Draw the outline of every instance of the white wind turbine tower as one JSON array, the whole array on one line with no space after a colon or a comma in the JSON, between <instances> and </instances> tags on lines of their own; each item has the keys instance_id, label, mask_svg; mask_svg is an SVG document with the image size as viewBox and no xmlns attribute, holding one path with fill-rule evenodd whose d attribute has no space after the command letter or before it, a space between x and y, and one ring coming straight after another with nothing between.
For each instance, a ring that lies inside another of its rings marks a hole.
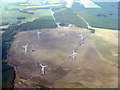
<instances>
[{"instance_id":1,"label":"white wind turbine tower","mask_svg":"<svg viewBox=\"0 0 120 90\"><path fill-rule=\"evenodd\" d=\"M46 67L48 66L44 66L41 64L39 65L42 67L41 70L41 74L44 75L45 75L45 67Z\"/></svg>"},{"instance_id":2,"label":"white wind turbine tower","mask_svg":"<svg viewBox=\"0 0 120 90\"><path fill-rule=\"evenodd\" d=\"M81 39L80 40L79 44L81 45L84 44L85 35L80 34Z\"/></svg>"},{"instance_id":3,"label":"white wind turbine tower","mask_svg":"<svg viewBox=\"0 0 120 90\"><path fill-rule=\"evenodd\" d=\"M21 46L24 48L24 52L27 53L27 50L28 44L24 45L26 46Z\"/></svg>"},{"instance_id":4,"label":"white wind turbine tower","mask_svg":"<svg viewBox=\"0 0 120 90\"><path fill-rule=\"evenodd\" d=\"M76 53L74 49L73 50L72 55L69 57L72 57L72 60L76 60L76 54L79 54L77 53Z\"/></svg>"},{"instance_id":5,"label":"white wind turbine tower","mask_svg":"<svg viewBox=\"0 0 120 90\"><path fill-rule=\"evenodd\" d=\"M86 35L82 35L81 37L81 41L82 39L84 42L85 36Z\"/></svg>"},{"instance_id":6,"label":"white wind turbine tower","mask_svg":"<svg viewBox=\"0 0 120 90\"><path fill-rule=\"evenodd\" d=\"M37 33L38 39L40 39L40 36L41 32L39 30Z\"/></svg>"}]
</instances>

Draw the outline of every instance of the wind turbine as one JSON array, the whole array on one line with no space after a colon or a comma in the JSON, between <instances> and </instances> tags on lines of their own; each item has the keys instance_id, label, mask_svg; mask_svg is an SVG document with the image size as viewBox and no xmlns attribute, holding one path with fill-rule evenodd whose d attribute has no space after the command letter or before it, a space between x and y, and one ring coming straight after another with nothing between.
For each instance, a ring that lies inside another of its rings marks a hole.
<instances>
[{"instance_id":1,"label":"wind turbine","mask_svg":"<svg viewBox=\"0 0 120 90\"><path fill-rule=\"evenodd\" d=\"M38 64L42 67L41 70L41 74L44 75L45 75L45 67L48 67L46 66L41 65L43 64Z\"/></svg>"},{"instance_id":2,"label":"wind turbine","mask_svg":"<svg viewBox=\"0 0 120 90\"><path fill-rule=\"evenodd\" d=\"M76 54L79 54L77 53L76 53L74 49L73 50L72 55L69 56L72 57L72 60L76 60Z\"/></svg>"},{"instance_id":3,"label":"wind turbine","mask_svg":"<svg viewBox=\"0 0 120 90\"><path fill-rule=\"evenodd\" d=\"M85 35L80 34L81 39L80 40L79 44L81 45L84 44Z\"/></svg>"},{"instance_id":4,"label":"wind turbine","mask_svg":"<svg viewBox=\"0 0 120 90\"><path fill-rule=\"evenodd\" d=\"M86 35L82 35L81 40L83 40L84 42L85 36Z\"/></svg>"},{"instance_id":5,"label":"wind turbine","mask_svg":"<svg viewBox=\"0 0 120 90\"><path fill-rule=\"evenodd\" d=\"M24 48L24 52L27 53L27 50L28 44L24 45L26 46L21 46Z\"/></svg>"},{"instance_id":6,"label":"wind turbine","mask_svg":"<svg viewBox=\"0 0 120 90\"><path fill-rule=\"evenodd\" d=\"M37 33L38 39L40 39L40 36L41 32L39 30Z\"/></svg>"}]
</instances>

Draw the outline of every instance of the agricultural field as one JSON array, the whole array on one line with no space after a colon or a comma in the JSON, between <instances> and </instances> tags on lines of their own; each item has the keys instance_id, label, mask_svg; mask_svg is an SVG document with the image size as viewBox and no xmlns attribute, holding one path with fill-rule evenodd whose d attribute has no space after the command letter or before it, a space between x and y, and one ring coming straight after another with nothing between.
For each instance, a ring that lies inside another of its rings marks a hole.
<instances>
[{"instance_id":1,"label":"agricultural field","mask_svg":"<svg viewBox=\"0 0 120 90\"><path fill-rule=\"evenodd\" d=\"M71 24L84 28L86 27L86 23L77 16L73 11L74 10L69 9L65 9L59 12L55 13L56 22L66 23L67 24Z\"/></svg>"},{"instance_id":2,"label":"agricultural field","mask_svg":"<svg viewBox=\"0 0 120 90\"><path fill-rule=\"evenodd\" d=\"M117 23L118 16L117 18L118 13L117 8L118 8L117 3L104 3L100 2L96 4L102 7L100 8L85 8L82 4L78 3L73 3L73 5L70 9L65 7L66 5L66 3L64 2L59 2L57 3L51 3L50 2L50 8L48 4L38 5L30 5L27 3L19 4L21 3L5 4L3 2L2 12L4 16L2 18L2 23L3 25L15 24L21 24L34 21L35 20L39 19L46 16L51 16L51 12L50 9L51 7L52 11L53 10L55 18L56 18L56 22L67 23L73 24L77 26L85 28L86 26L85 22L79 18L79 20L77 14L84 18L90 25L90 26L95 27L101 28L112 29L117 30L118 28L118 21ZM6 28L4 27L3 27L1 28ZM73 13L74 12L76 13Z\"/></svg>"},{"instance_id":3,"label":"agricultural field","mask_svg":"<svg viewBox=\"0 0 120 90\"><path fill-rule=\"evenodd\" d=\"M80 4L84 5L85 8L102 8L100 6L89 0L87 1L81 1Z\"/></svg>"},{"instance_id":4,"label":"agricultural field","mask_svg":"<svg viewBox=\"0 0 120 90\"><path fill-rule=\"evenodd\" d=\"M47 5L42 4L44 5L30 5L27 3L21 4L23 3L19 4L21 3L13 3L9 4L7 3L3 3L3 5L1 11L4 16L2 16L2 24L0 25L3 25L1 28L6 28L4 25L19 24L17 25L29 22L33 22L35 20L49 16L51 16L51 12L49 8L49 7L48 3ZM65 3L50 3L51 8L59 7L63 7L64 6L63 4Z\"/></svg>"},{"instance_id":5,"label":"agricultural field","mask_svg":"<svg viewBox=\"0 0 120 90\"><path fill-rule=\"evenodd\" d=\"M118 28L118 21L117 23L118 17L118 4L116 3L106 3L98 2L100 3L96 3L100 6L102 7L100 8L85 8L81 5L77 3L74 3L72 8L75 12L81 16L87 21L88 21L91 26L94 27L102 28L111 29L117 30Z\"/></svg>"},{"instance_id":6,"label":"agricultural field","mask_svg":"<svg viewBox=\"0 0 120 90\"><path fill-rule=\"evenodd\" d=\"M100 8L86 8L82 5L78 3L73 3L73 5L70 9L68 8L69 9L64 9L61 11L55 13L55 17L57 22L68 23L70 23L80 27L86 27L85 24L85 22L75 14L77 14L81 16L83 18L88 22L90 26L100 28L112 29L117 30L118 28L118 21L117 23L118 17L118 12L117 7L118 9L117 3L106 3L98 2L100 3L96 3L100 6L102 7ZM105 6L106 5L108 6ZM73 13L74 12L76 13Z\"/></svg>"}]
</instances>

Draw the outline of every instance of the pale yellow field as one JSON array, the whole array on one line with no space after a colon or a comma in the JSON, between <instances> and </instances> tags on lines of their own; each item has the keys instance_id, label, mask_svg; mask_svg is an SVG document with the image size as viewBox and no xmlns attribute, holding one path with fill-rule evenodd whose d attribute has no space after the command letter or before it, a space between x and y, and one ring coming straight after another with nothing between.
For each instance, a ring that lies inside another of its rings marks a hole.
<instances>
[{"instance_id":1,"label":"pale yellow field","mask_svg":"<svg viewBox=\"0 0 120 90\"><path fill-rule=\"evenodd\" d=\"M9 27L11 25L7 25L3 26L0 26L0 29L4 29Z\"/></svg>"},{"instance_id":2,"label":"pale yellow field","mask_svg":"<svg viewBox=\"0 0 120 90\"><path fill-rule=\"evenodd\" d=\"M96 30L94 35L92 36L97 37L99 37L104 40L112 44L117 45L118 45L118 30L113 30L100 28L95 28L91 27Z\"/></svg>"},{"instance_id":3,"label":"pale yellow field","mask_svg":"<svg viewBox=\"0 0 120 90\"><path fill-rule=\"evenodd\" d=\"M108 61L108 63L118 68L118 53L119 55L118 50L118 45L119 47L118 42L118 37L119 39L118 34L119 31L118 30L114 30L106 29L98 28L90 27L95 30L95 33L92 35L95 43L96 48L104 59L104 60Z\"/></svg>"},{"instance_id":4,"label":"pale yellow field","mask_svg":"<svg viewBox=\"0 0 120 90\"><path fill-rule=\"evenodd\" d=\"M1 34L5 31L0 31L0 35Z\"/></svg>"},{"instance_id":5,"label":"pale yellow field","mask_svg":"<svg viewBox=\"0 0 120 90\"><path fill-rule=\"evenodd\" d=\"M41 7L39 8L45 7L49 7L49 5L41 5L43 6L35 6L25 7L28 8L35 8L38 7L36 8ZM50 5L51 6L60 6L62 4L56 4L54 5Z\"/></svg>"},{"instance_id":6,"label":"pale yellow field","mask_svg":"<svg viewBox=\"0 0 120 90\"><path fill-rule=\"evenodd\" d=\"M29 5L27 4L18 4L22 6L23 5Z\"/></svg>"}]
</instances>

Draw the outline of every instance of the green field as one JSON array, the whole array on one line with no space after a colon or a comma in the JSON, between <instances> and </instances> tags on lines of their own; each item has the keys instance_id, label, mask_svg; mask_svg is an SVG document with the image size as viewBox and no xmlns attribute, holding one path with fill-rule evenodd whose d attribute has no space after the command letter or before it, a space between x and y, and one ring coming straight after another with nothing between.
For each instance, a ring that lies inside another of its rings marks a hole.
<instances>
[{"instance_id":1,"label":"green field","mask_svg":"<svg viewBox=\"0 0 120 90\"><path fill-rule=\"evenodd\" d=\"M113 56L112 52L115 51L117 52L118 48L118 46L116 46L107 42L103 40L100 39L102 38L97 38L97 41L96 39L95 43L98 49L103 56L104 57L109 60L115 63L118 63L118 56Z\"/></svg>"},{"instance_id":2,"label":"green field","mask_svg":"<svg viewBox=\"0 0 120 90\"><path fill-rule=\"evenodd\" d=\"M118 10L117 3L111 2L113 3L109 3L100 2L98 3L97 4L102 7L100 8L93 8L95 9L89 8L85 8L81 5L77 3L74 3L73 7L72 8L73 10L81 16L87 21L88 21L88 22L91 26L96 27L110 29L116 29L117 31L118 27Z\"/></svg>"},{"instance_id":3,"label":"green field","mask_svg":"<svg viewBox=\"0 0 120 90\"><path fill-rule=\"evenodd\" d=\"M90 26L94 27L110 29L114 29L117 30L118 28L118 21L117 23L118 15L118 8L117 3L102 3L104 2L95 3L100 6L102 7L100 8L84 8L84 6L78 3L74 3L72 7L73 8L68 9L65 7L66 5L66 3L64 2L61 2L57 3L51 3L50 5L53 11L58 11L58 12L55 13L55 17L57 22L65 23L69 24L67 23L73 24L80 27L86 27L86 25L84 21L82 20L75 14L72 12L74 11L79 15L85 19L90 25ZM42 17L49 16L51 15L51 13L49 9L49 5L47 4L39 6L37 5L25 5L29 3L13 3L9 4L7 3L3 3L2 10L3 11L1 11L4 16L2 18L2 23L3 25L7 23L14 24L19 24L21 22L31 22L38 19ZM22 16L23 17L25 17L25 19L16 19ZM64 8L66 8L65 10L62 10Z\"/></svg>"},{"instance_id":4,"label":"green field","mask_svg":"<svg viewBox=\"0 0 120 90\"><path fill-rule=\"evenodd\" d=\"M96 47L103 57L109 62L111 62L112 65L117 66L118 66L118 46L119 48L118 41L118 31L114 31L109 29L107 29L93 28L96 30L96 33L93 35L94 37Z\"/></svg>"},{"instance_id":5,"label":"green field","mask_svg":"<svg viewBox=\"0 0 120 90\"><path fill-rule=\"evenodd\" d=\"M57 22L59 22L69 24L73 24L80 27L85 28L86 27L86 23L82 20L74 13L72 9L65 9L65 10L55 13L55 17Z\"/></svg>"},{"instance_id":6,"label":"green field","mask_svg":"<svg viewBox=\"0 0 120 90\"><path fill-rule=\"evenodd\" d=\"M20 5L20 3L10 3L12 4L7 3L3 3L3 5L1 11L3 15L2 18L2 23L3 25L12 24L18 24L22 22L31 22L38 19L42 17L51 16L51 11L50 13L49 5L40 5L42 6L34 5L35 6L31 5ZM59 7L63 7L64 6L63 3L59 3L53 4L55 3L51 4L53 3L50 4L51 8ZM22 17L21 16L26 18L24 19L17 19L20 17Z\"/></svg>"}]
</instances>

